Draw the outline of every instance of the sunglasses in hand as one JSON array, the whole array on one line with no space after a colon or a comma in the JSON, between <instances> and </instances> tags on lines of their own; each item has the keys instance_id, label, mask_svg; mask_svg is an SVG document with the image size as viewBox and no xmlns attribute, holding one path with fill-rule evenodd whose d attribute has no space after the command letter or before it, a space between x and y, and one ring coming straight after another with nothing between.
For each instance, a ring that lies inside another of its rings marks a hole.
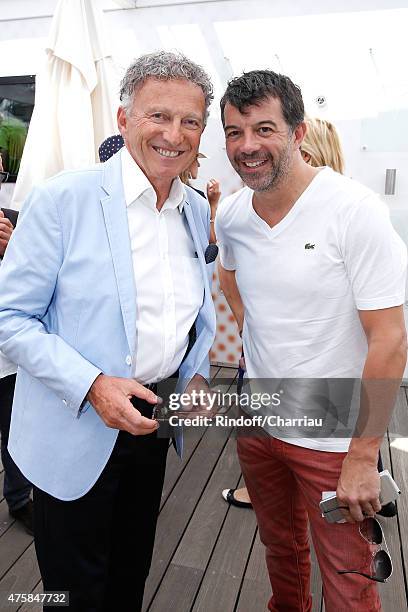
<instances>
[{"instance_id":1,"label":"sunglasses in hand","mask_svg":"<svg viewBox=\"0 0 408 612\"><path fill-rule=\"evenodd\" d=\"M369 544L378 546L377 551L373 555L371 565L371 575L355 569L338 570L337 574L346 574L351 573L360 575L370 580L383 583L387 582L393 571L392 560L386 543L381 525L377 519L370 517L363 520L359 528L359 533ZM385 549L381 548L384 542Z\"/></svg>"}]
</instances>

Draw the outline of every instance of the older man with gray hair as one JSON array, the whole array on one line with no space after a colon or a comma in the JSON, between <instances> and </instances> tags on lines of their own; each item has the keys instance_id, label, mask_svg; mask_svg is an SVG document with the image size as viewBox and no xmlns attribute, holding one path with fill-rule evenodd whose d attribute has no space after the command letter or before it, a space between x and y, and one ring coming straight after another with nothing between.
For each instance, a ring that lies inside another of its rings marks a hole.
<instances>
[{"instance_id":1,"label":"older man with gray hair","mask_svg":"<svg viewBox=\"0 0 408 612\"><path fill-rule=\"evenodd\" d=\"M204 257L209 235L209 208L205 201L177 178L195 159L213 95L211 82L201 67L180 54L160 52L140 57L129 67L122 81L118 125L126 146L104 164L89 169L62 173L34 189L26 202L2 265L0 283L0 347L18 367L9 449L17 465L34 486L35 545L45 591L68 591L70 611L140 611L151 560L169 440L157 436L158 423L153 417L153 406L158 402L157 383L172 377L196 384L209 376L208 354L215 332L215 317L210 288L211 268ZM182 439L179 433L175 442L181 455Z\"/></svg>"}]
</instances>

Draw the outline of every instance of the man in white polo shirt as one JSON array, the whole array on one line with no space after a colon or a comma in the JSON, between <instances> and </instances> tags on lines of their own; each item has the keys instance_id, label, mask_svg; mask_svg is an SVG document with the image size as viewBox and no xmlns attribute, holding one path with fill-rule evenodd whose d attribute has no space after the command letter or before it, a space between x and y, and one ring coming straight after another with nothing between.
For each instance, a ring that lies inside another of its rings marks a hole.
<instances>
[{"instance_id":1,"label":"man in white polo shirt","mask_svg":"<svg viewBox=\"0 0 408 612\"><path fill-rule=\"evenodd\" d=\"M405 293L406 249L392 228L385 208L371 190L326 168L313 168L302 161L301 144L305 133L304 108L300 90L286 77L266 70L249 72L230 82L220 104L229 160L247 187L225 199L217 213L216 230L224 273L236 282L243 302L234 308L242 334L248 378L253 379L300 379L291 386L296 391L309 378L312 385L328 379L401 380L406 360L406 339L402 307ZM374 577L370 545L359 534L359 522L380 510L377 462L382 435L341 438L305 437L289 438L269 427L270 436L239 438L238 449L242 469L264 543L273 592L269 610L311 611L308 521L322 574L326 612L379 610L381 606L375 582L353 573L339 575L336 570L353 569ZM322 491L335 490L345 510L346 524L329 524L321 516L319 505ZM312 410L310 393L303 400L304 415ZM372 423L374 406L365 417ZM285 416L285 403L282 399L281 414Z\"/></svg>"}]
</instances>

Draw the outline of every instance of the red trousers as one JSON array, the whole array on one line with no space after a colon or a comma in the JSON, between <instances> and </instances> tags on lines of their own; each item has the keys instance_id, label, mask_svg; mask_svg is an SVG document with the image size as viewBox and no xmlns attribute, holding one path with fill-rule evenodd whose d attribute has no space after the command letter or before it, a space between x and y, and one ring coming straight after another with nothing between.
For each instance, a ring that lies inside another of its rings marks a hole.
<instances>
[{"instance_id":1,"label":"red trousers","mask_svg":"<svg viewBox=\"0 0 408 612\"><path fill-rule=\"evenodd\" d=\"M372 557L375 547L369 546L360 535L358 524L329 524L321 515L319 507L322 491L336 490L345 453L324 452L301 447L270 437L238 438L238 453L246 485L256 514L261 540L266 547L266 559L273 593L268 605L270 612L309 612L312 608L312 600L310 592L310 553L308 537L308 523L323 580L323 592L326 612L371 612L382 610L376 583L358 575L352 574L338 575L336 570L357 569L370 574Z\"/></svg>"}]
</instances>

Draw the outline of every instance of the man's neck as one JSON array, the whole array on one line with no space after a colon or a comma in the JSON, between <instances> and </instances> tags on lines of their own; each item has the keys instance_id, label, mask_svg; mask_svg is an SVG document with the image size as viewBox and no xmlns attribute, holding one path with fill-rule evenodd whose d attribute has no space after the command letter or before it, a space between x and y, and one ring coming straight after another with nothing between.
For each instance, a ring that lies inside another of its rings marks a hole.
<instances>
[{"instance_id":1,"label":"man's neck","mask_svg":"<svg viewBox=\"0 0 408 612\"><path fill-rule=\"evenodd\" d=\"M319 170L302 162L295 165L276 187L269 191L263 192L255 192L253 198L253 206L256 213L271 227L276 225L287 215L301 195L313 180Z\"/></svg>"},{"instance_id":2,"label":"man's neck","mask_svg":"<svg viewBox=\"0 0 408 612\"><path fill-rule=\"evenodd\" d=\"M157 200L156 204L156 208L160 211L169 196L172 185L174 179L162 179L158 177L151 177L144 168L138 161L125 141L126 147L134 162L138 165L139 169L143 172L156 193Z\"/></svg>"},{"instance_id":3,"label":"man's neck","mask_svg":"<svg viewBox=\"0 0 408 612\"><path fill-rule=\"evenodd\" d=\"M168 181L154 180L149 179L156 194L157 198L156 207L159 212L169 196L173 180Z\"/></svg>"}]
</instances>

